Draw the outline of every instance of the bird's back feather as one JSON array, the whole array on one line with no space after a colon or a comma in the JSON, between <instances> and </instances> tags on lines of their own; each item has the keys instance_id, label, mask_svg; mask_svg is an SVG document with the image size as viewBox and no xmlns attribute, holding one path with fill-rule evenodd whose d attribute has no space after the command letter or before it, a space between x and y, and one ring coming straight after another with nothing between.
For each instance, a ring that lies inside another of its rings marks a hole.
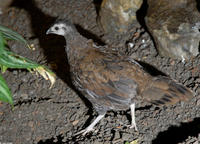
<instances>
[{"instance_id":1,"label":"bird's back feather","mask_svg":"<svg viewBox=\"0 0 200 144\"><path fill-rule=\"evenodd\" d=\"M141 94L144 99L156 105L167 105L174 104L180 101L186 101L192 98L193 97L193 93L187 88L181 84L176 82L176 81L164 76L157 76L159 77L154 77L149 83L145 89Z\"/></svg>"}]
</instances>

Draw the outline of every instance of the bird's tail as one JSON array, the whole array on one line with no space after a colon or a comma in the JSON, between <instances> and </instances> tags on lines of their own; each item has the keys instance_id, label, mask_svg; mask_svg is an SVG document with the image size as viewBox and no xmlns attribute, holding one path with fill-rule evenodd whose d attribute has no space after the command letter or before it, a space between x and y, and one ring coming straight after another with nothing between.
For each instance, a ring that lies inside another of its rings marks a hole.
<instances>
[{"instance_id":1,"label":"bird's tail","mask_svg":"<svg viewBox=\"0 0 200 144\"><path fill-rule=\"evenodd\" d=\"M157 76L159 77L154 77L148 84L144 90L141 95L144 99L145 100L159 106L160 105L167 105L174 104L180 101L187 101L193 97L193 93L192 91L181 84L167 77L163 76Z\"/></svg>"}]
</instances>

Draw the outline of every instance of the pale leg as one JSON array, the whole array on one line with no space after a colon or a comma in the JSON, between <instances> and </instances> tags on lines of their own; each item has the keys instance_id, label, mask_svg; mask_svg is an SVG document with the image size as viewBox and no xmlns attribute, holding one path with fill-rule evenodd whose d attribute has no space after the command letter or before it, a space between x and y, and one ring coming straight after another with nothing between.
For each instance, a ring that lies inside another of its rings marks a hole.
<instances>
[{"instance_id":1,"label":"pale leg","mask_svg":"<svg viewBox=\"0 0 200 144\"><path fill-rule=\"evenodd\" d=\"M98 117L85 129L75 134L76 135L78 135L82 133L82 135L84 135L91 131L95 130L93 129L96 124L105 116L105 112L104 114L98 115Z\"/></svg>"},{"instance_id":2,"label":"pale leg","mask_svg":"<svg viewBox=\"0 0 200 144\"><path fill-rule=\"evenodd\" d=\"M131 121L131 127L129 128L135 128L136 131L138 131L136 124L135 117L135 103L134 103L130 105L131 112L131 116L132 120Z\"/></svg>"}]
</instances>

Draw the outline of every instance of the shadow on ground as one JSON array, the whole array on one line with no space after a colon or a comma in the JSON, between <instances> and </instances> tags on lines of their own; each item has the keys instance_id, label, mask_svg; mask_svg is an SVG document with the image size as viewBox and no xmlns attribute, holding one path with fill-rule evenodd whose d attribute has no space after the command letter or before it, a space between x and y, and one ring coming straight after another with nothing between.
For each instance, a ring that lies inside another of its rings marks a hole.
<instances>
[{"instance_id":1,"label":"shadow on ground","mask_svg":"<svg viewBox=\"0 0 200 144\"><path fill-rule=\"evenodd\" d=\"M179 126L172 126L167 130L158 134L157 138L152 141L152 144L176 144L185 141L189 136L193 136L198 137L198 135L200 132L200 118L195 118L192 122L186 123L181 123L181 125Z\"/></svg>"}]
</instances>

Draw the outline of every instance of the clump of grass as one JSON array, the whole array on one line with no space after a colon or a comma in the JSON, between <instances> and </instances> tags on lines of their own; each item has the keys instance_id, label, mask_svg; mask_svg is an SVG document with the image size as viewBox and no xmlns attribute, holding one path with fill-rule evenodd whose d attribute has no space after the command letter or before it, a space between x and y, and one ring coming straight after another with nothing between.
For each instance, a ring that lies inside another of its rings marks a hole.
<instances>
[{"instance_id":1,"label":"clump of grass","mask_svg":"<svg viewBox=\"0 0 200 144\"><path fill-rule=\"evenodd\" d=\"M0 25L0 64L1 72L4 73L8 68L15 69L26 69L32 73L40 74L42 76L47 80L50 80L51 84L51 86L54 84L55 80L55 74L49 70L49 69L44 66L37 64L37 63L26 58L16 54L11 51L8 50L7 40L14 40L23 43L28 47L30 48L30 47L27 42L21 35L14 31L4 26ZM3 78L1 74L0 77L0 101L6 102L12 105L13 107L13 100L11 92L7 85L5 80Z\"/></svg>"}]
</instances>

